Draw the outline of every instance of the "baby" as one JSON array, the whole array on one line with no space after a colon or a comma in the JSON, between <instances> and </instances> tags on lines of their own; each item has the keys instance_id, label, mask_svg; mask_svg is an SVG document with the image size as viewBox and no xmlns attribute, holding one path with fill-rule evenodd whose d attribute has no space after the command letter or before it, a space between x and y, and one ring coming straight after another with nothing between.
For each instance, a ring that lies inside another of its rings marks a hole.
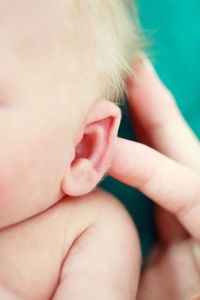
<instances>
[{"instance_id":1,"label":"baby","mask_svg":"<svg viewBox=\"0 0 200 300\"><path fill-rule=\"evenodd\" d=\"M17 0L0 1L0 140L0 257L0 299L40 300L85 299L113 299L118 300L133 299L137 285L139 269L139 250L136 245L137 236L132 221L125 209L114 197L103 191L95 188L110 166L114 144L120 121L120 111L115 103L125 89L124 79L130 72L132 63L136 60L139 52L139 41L135 27L129 15L129 1L115 0Z\"/></svg>"}]
</instances>

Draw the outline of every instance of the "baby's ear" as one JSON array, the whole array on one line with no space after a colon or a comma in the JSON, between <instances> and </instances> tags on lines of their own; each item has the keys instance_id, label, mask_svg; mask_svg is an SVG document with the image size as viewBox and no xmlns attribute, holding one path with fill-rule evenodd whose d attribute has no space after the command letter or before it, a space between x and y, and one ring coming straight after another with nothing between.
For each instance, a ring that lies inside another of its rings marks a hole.
<instances>
[{"instance_id":1,"label":"baby's ear","mask_svg":"<svg viewBox=\"0 0 200 300\"><path fill-rule=\"evenodd\" d=\"M121 118L120 109L114 104L108 101L96 101L88 113L82 128L82 134L77 145L74 145L74 156L69 169L62 183L62 189L64 193L70 196L78 196L86 194L93 190L109 168L112 159L114 144L116 139Z\"/></svg>"}]
</instances>

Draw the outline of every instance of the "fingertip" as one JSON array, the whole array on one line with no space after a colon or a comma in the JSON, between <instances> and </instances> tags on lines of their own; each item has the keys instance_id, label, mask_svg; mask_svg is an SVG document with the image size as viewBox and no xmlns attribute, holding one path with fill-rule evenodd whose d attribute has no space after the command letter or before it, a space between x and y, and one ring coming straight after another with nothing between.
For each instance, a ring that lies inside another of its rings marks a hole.
<instances>
[{"instance_id":1,"label":"fingertip","mask_svg":"<svg viewBox=\"0 0 200 300\"><path fill-rule=\"evenodd\" d=\"M129 101L131 101L134 97L138 96L138 92L140 95L140 91L147 90L151 90L152 86L154 86L156 82L156 81L160 82L158 75L153 65L150 60L145 54L142 53L137 61L133 66L133 75L128 77L127 80L127 89Z\"/></svg>"},{"instance_id":2,"label":"fingertip","mask_svg":"<svg viewBox=\"0 0 200 300\"><path fill-rule=\"evenodd\" d=\"M149 73L147 74L152 74L156 75L157 73L150 59L151 58L148 58L146 54L142 53L139 56L138 60L134 63L133 68L133 74L135 74L135 76L131 76L129 80L136 81L136 83L140 83L140 82L139 78L144 74Z\"/></svg>"}]
</instances>

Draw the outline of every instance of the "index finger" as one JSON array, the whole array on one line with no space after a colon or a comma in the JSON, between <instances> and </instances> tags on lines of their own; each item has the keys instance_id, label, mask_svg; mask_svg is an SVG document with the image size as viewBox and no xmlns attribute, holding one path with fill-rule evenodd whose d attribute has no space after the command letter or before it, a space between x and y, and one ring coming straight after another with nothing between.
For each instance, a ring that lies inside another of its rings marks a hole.
<instances>
[{"instance_id":1,"label":"index finger","mask_svg":"<svg viewBox=\"0 0 200 300\"><path fill-rule=\"evenodd\" d=\"M111 168L109 170L109 175L129 185L138 189L143 193L165 209L176 215L187 231L199 241L200 241L200 178L199 174L176 162L153 149L143 144L118 138Z\"/></svg>"},{"instance_id":2,"label":"index finger","mask_svg":"<svg viewBox=\"0 0 200 300\"><path fill-rule=\"evenodd\" d=\"M128 78L128 99L134 125L142 135L144 139L142 141L156 149L160 152L196 170L200 171L200 147L197 139L187 124L178 108L174 98L170 91L165 86L160 79L149 60L143 58L134 68L136 76Z\"/></svg>"}]
</instances>

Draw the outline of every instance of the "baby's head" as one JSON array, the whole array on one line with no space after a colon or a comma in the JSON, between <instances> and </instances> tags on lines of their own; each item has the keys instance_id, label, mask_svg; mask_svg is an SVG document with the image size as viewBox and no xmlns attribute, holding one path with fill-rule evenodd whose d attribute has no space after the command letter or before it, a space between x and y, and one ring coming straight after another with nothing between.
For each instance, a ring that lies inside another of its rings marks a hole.
<instances>
[{"instance_id":1,"label":"baby's head","mask_svg":"<svg viewBox=\"0 0 200 300\"><path fill-rule=\"evenodd\" d=\"M51 206L66 195L73 196L84 195L93 189L108 169L111 160L113 146L117 133L120 120L120 112L115 103L124 90L124 79L129 74L132 64L137 57L139 51L137 33L129 15L127 0L62 0L6 1L0 0L0 134L0 229L26 219L39 213Z\"/></svg>"}]
</instances>

